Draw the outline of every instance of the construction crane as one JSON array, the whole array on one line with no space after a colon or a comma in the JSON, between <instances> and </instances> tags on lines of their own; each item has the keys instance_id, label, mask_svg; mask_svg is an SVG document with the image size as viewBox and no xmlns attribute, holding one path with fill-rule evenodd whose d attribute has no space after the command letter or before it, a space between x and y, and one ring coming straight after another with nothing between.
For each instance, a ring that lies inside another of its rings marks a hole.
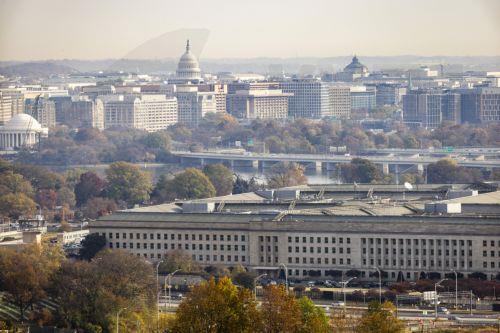
<instances>
[{"instance_id":1,"label":"construction crane","mask_svg":"<svg viewBox=\"0 0 500 333\"><path fill-rule=\"evenodd\" d=\"M33 104L33 105L30 111L31 114L28 114L31 116L25 133L24 140L21 144L20 146L23 148L27 148L28 149L30 148L26 141L27 141L32 128L32 122L34 115L38 115L38 106L41 94L38 94L35 98Z\"/></svg>"}]
</instances>

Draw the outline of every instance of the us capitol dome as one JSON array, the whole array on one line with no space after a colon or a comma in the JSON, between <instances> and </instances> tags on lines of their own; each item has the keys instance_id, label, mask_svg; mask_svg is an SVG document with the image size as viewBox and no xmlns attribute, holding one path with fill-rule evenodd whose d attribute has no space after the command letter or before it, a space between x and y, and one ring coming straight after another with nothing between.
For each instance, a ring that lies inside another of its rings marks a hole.
<instances>
[{"instance_id":1,"label":"us capitol dome","mask_svg":"<svg viewBox=\"0 0 500 333\"><path fill-rule=\"evenodd\" d=\"M185 53L181 57L179 61L178 66L176 71L175 83L198 83L202 81L201 76L201 70L198 61L196 57L191 51L190 42L187 40Z\"/></svg>"}]
</instances>

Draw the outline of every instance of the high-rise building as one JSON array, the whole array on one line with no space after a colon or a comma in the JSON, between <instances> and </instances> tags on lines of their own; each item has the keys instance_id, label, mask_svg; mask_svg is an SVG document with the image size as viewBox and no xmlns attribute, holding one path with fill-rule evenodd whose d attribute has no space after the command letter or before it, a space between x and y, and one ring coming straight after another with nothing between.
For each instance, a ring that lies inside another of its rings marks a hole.
<instances>
[{"instance_id":1,"label":"high-rise building","mask_svg":"<svg viewBox=\"0 0 500 333\"><path fill-rule=\"evenodd\" d=\"M55 108L55 117L56 123L70 123L66 121L66 119L71 111L72 103L71 96L57 96L53 97L50 97L49 100L54 102Z\"/></svg>"},{"instance_id":2,"label":"high-rise building","mask_svg":"<svg viewBox=\"0 0 500 333\"><path fill-rule=\"evenodd\" d=\"M359 110L370 111L376 107L376 91L374 88L365 86L354 86L350 88L351 104L351 110Z\"/></svg>"},{"instance_id":3,"label":"high-rise building","mask_svg":"<svg viewBox=\"0 0 500 333\"><path fill-rule=\"evenodd\" d=\"M413 127L436 128L440 126L443 121L448 121L456 124L461 122L460 111L460 95L452 92L446 92L439 90L412 90L403 96L403 119L406 124Z\"/></svg>"},{"instance_id":4,"label":"high-rise building","mask_svg":"<svg viewBox=\"0 0 500 333\"><path fill-rule=\"evenodd\" d=\"M55 127L56 123L56 111L55 102L46 97L42 97L38 96L38 97L26 99L25 103L25 107L26 113L30 115L36 119L40 123L42 127L50 128Z\"/></svg>"},{"instance_id":5,"label":"high-rise building","mask_svg":"<svg viewBox=\"0 0 500 333\"><path fill-rule=\"evenodd\" d=\"M290 117L299 118L311 118L316 119L332 116L329 85L324 82L313 80L296 80L292 81L288 81L280 82L279 86L284 93L291 93L294 95L289 98L289 103L288 108Z\"/></svg>"},{"instance_id":6,"label":"high-rise building","mask_svg":"<svg viewBox=\"0 0 500 333\"><path fill-rule=\"evenodd\" d=\"M71 111L69 115L66 119L68 125L74 127L81 128L79 127L93 128L104 129L104 106L102 100L98 99L92 100L82 97L80 97L73 100L71 106Z\"/></svg>"},{"instance_id":7,"label":"high-rise building","mask_svg":"<svg viewBox=\"0 0 500 333\"><path fill-rule=\"evenodd\" d=\"M202 92L198 91L198 87L193 85L186 85L184 86L178 86L177 89L176 94L178 106L178 122L189 126L196 127L205 115L205 114L210 112L215 113L217 110L215 94L214 92Z\"/></svg>"},{"instance_id":8,"label":"high-rise building","mask_svg":"<svg viewBox=\"0 0 500 333\"><path fill-rule=\"evenodd\" d=\"M104 110L104 128L117 127L121 127L141 129L152 132L167 128L177 122L177 101L175 97L167 97L164 95L146 95L117 95L103 96L97 99L102 101Z\"/></svg>"},{"instance_id":9,"label":"high-rise building","mask_svg":"<svg viewBox=\"0 0 500 333\"><path fill-rule=\"evenodd\" d=\"M288 99L294 94L288 93L283 93L281 89L265 90L258 89L256 90L239 90L234 93L227 96L227 112L235 117L245 119L282 119L288 117Z\"/></svg>"},{"instance_id":10,"label":"high-rise building","mask_svg":"<svg viewBox=\"0 0 500 333\"><path fill-rule=\"evenodd\" d=\"M482 88L477 88L460 91L461 95L461 112L462 122L479 123L500 122L500 88L496 87L480 87Z\"/></svg>"},{"instance_id":11,"label":"high-rise building","mask_svg":"<svg viewBox=\"0 0 500 333\"><path fill-rule=\"evenodd\" d=\"M228 85L226 84L214 83L216 84L206 84L198 85L198 91L201 92L213 92L215 96L216 104L216 112L219 113L225 113L226 111L226 99L228 92Z\"/></svg>"},{"instance_id":12,"label":"high-rise building","mask_svg":"<svg viewBox=\"0 0 500 333\"><path fill-rule=\"evenodd\" d=\"M11 96L7 94L6 93L5 95L3 91L0 91L0 125L3 125L12 118L12 103Z\"/></svg>"},{"instance_id":13,"label":"high-rise building","mask_svg":"<svg viewBox=\"0 0 500 333\"><path fill-rule=\"evenodd\" d=\"M402 101L402 97L406 92L406 88L398 84L390 83L381 83L376 85L376 102L377 106L394 105L400 105Z\"/></svg>"},{"instance_id":14,"label":"high-rise building","mask_svg":"<svg viewBox=\"0 0 500 333\"><path fill-rule=\"evenodd\" d=\"M7 88L3 89L0 89L2 95L5 96L10 96L11 106L11 116L13 116L20 113L24 113L25 107L25 102L24 89L22 88Z\"/></svg>"},{"instance_id":15,"label":"high-rise building","mask_svg":"<svg viewBox=\"0 0 500 333\"><path fill-rule=\"evenodd\" d=\"M329 88L330 105L331 113L332 117L339 119L349 119L350 117L351 107L350 86L332 85Z\"/></svg>"}]
</instances>

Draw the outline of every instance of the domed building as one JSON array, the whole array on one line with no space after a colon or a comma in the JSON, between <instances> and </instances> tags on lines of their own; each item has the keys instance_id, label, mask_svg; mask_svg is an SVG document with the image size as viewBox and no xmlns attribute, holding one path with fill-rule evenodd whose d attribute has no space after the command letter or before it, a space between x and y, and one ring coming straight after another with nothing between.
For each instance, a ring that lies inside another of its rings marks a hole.
<instances>
[{"instance_id":1,"label":"domed building","mask_svg":"<svg viewBox=\"0 0 500 333\"><path fill-rule=\"evenodd\" d=\"M198 61L196 57L191 51L190 42L187 40L185 53L180 58L176 72L175 83L198 83L202 81L201 76L201 70Z\"/></svg>"},{"instance_id":2,"label":"domed building","mask_svg":"<svg viewBox=\"0 0 500 333\"><path fill-rule=\"evenodd\" d=\"M0 150L13 150L17 148L35 146L39 141L41 136L48 136L48 129L41 126L39 122L28 114L21 113L14 116L3 126L0 126Z\"/></svg>"},{"instance_id":3,"label":"domed building","mask_svg":"<svg viewBox=\"0 0 500 333\"><path fill-rule=\"evenodd\" d=\"M367 67L361 63L360 63L358 58L355 55L352 59L351 63L346 66L343 71L336 74L334 79L341 81L352 81L369 76L369 72Z\"/></svg>"}]
</instances>

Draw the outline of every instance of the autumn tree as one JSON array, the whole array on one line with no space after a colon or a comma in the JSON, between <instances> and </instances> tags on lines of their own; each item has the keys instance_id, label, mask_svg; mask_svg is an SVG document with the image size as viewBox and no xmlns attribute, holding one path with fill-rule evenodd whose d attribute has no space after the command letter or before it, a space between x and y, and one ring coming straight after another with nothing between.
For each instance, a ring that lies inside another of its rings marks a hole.
<instances>
[{"instance_id":1,"label":"autumn tree","mask_svg":"<svg viewBox=\"0 0 500 333\"><path fill-rule=\"evenodd\" d=\"M257 181L255 177L253 177L248 180L245 179L238 175L237 175L233 185L232 193L235 194L251 192L253 192L261 189L263 187Z\"/></svg>"},{"instance_id":2,"label":"autumn tree","mask_svg":"<svg viewBox=\"0 0 500 333\"><path fill-rule=\"evenodd\" d=\"M34 214L36 210L36 205L34 201L23 193L13 194L15 193L10 193L0 197L0 215L6 216L16 220L21 216L28 216Z\"/></svg>"},{"instance_id":3,"label":"autumn tree","mask_svg":"<svg viewBox=\"0 0 500 333\"><path fill-rule=\"evenodd\" d=\"M221 196L231 194L233 187L234 179L233 181L234 176L231 170L222 164L208 164L203 169L203 173L208 177L210 181L216 189L216 195Z\"/></svg>"},{"instance_id":4,"label":"autumn tree","mask_svg":"<svg viewBox=\"0 0 500 333\"><path fill-rule=\"evenodd\" d=\"M81 248L79 251L79 257L84 260L90 260L100 251L106 246L106 240L105 236L103 236L97 233L91 233L84 238L81 243Z\"/></svg>"},{"instance_id":5,"label":"autumn tree","mask_svg":"<svg viewBox=\"0 0 500 333\"><path fill-rule=\"evenodd\" d=\"M74 190L76 198L76 204L79 206L83 205L91 198L100 196L105 188L106 184L105 180L94 172L90 171L84 173L80 175L79 180L76 184Z\"/></svg>"},{"instance_id":6,"label":"autumn tree","mask_svg":"<svg viewBox=\"0 0 500 333\"><path fill-rule=\"evenodd\" d=\"M305 168L297 163L291 162L279 162L271 167L270 171L267 175L267 179L268 187L273 188L277 188L293 186L305 184L307 183L307 179L304 174Z\"/></svg>"},{"instance_id":7,"label":"autumn tree","mask_svg":"<svg viewBox=\"0 0 500 333\"><path fill-rule=\"evenodd\" d=\"M64 326L87 331L110 331L114 329L116 312L124 307L130 310L122 312L123 324L128 326L121 328L125 331L131 331L138 319L150 323L154 321L156 308L156 284L152 266L142 259L120 250L102 250L91 262L83 261L69 262L61 266L51 281L51 294L59 305L57 309L58 318ZM143 331L152 331L150 327L143 327Z\"/></svg>"},{"instance_id":8,"label":"autumn tree","mask_svg":"<svg viewBox=\"0 0 500 333\"><path fill-rule=\"evenodd\" d=\"M356 331L360 333L393 333L404 332L404 323L395 317L395 306L390 302L384 302L382 305L378 302L374 301L369 303L367 312L364 313L360 320Z\"/></svg>"},{"instance_id":9,"label":"autumn tree","mask_svg":"<svg viewBox=\"0 0 500 333\"><path fill-rule=\"evenodd\" d=\"M216 191L213 185L205 174L199 170L194 168L188 168L178 174L171 180L165 176L161 176L154 190L153 195L156 202L160 202L171 201L175 199L195 199L211 197L215 196Z\"/></svg>"},{"instance_id":10,"label":"autumn tree","mask_svg":"<svg viewBox=\"0 0 500 333\"><path fill-rule=\"evenodd\" d=\"M214 333L233 332L249 332L247 333L259 332L259 314L256 307L256 303L252 294L248 289L243 288L239 289L231 283L230 278L222 278L217 282L213 278L194 287L187 297L179 306L171 332L210 332Z\"/></svg>"},{"instance_id":11,"label":"autumn tree","mask_svg":"<svg viewBox=\"0 0 500 333\"><path fill-rule=\"evenodd\" d=\"M141 170L138 166L125 162L116 162L111 164L106 171L107 183L106 191L108 196L118 201L122 201L130 205L143 202L149 199L149 194L151 190L151 181L150 174Z\"/></svg>"},{"instance_id":12,"label":"autumn tree","mask_svg":"<svg viewBox=\"0 0 500 333\"><path fill-rule=\"evenodd\" d=\"M299 333L326 333L330 332L329 320L325 313L323 309L318 307L308 298L304 296L298 300L298 304L301 312L301 318L302 324Z\"/></svg>"},{"instance_id":13,"label":"autumn tree","mask_svg":"<svg viewBox=\"0 0 500 333\"><path fill-rule=\"evenodd\" d=\"M383 176L382 172L377 167L374 163L366 159L358 158L353 158L350 163L343 163L339 165L341 176L344 182L351 183L355 182L362 183L369 183L376 182L382 180Z\"/></svg>"},{"instance_id":14,"label":"autumn tree","mask_svg":"<svg viewBox=\"0 0 500 333\"><path fill-rule=\"evenodd\" d=\"M264 289L264 296L260 310L262 319L263 333L299 332L302 328L302 315L300 306L294 297L289 295L288 294L283 286L269 286Z\"/></svg>"},{"instance_id":15,"label":"autumn tree","mask_svg":"<svg viewBox=\"0 0 500 333\"><path fill-rule=\"evenodd\" d=\"M23 321L27 309L47 296L46 291L49 285L51 278L62 262L64 258L62 251L59 247L51 247L36 245L28 245L21 250L17 250L9 248L0 248L0 290L5 292L10 295L14 303L18 308L20 315L20 320Z\"/></svg>"},{"instance_id":16,"label":"autumn tree","mask_svg":"<svg viewBox=\"0 0 500 333\"><path fill-rule=\"evenodd\" d=\"M10 170L6 170L0 174L0 196L11 193L17 194L18 193L22 193L30 197L33 195L33 189L30 182L25 179L21 174L17 174Z\"/></svg>"},{"instance_id":17,"label":"autumn tree","mask_svg":"<svg viewBox=\"0 0 500 333\"><path fill-rule=\"evenodd\" d=\"M83 216L92 219L97 219L97 218L111 213L118 209L116 202L114 200L105 198L97 197L91 197L81 209Z\"/></svg>"},{"instance_id":18,"label":"autumn tree","mask_svg":"<svg viewBox=\"0 0 500 333\"><path fill-rule=\"evenodd\" d=\"M170 273L176 270L180 270L184 273L200 272L200 268L199 264L193 260L190 254L180 249L175 249L177 250L172 250L165 253L164 259L161 263L159 267L159 271L164 272Z\"/></svg>"},{"instance_id":19,"label":"autumn tree","mask_svg":"<svg viewBox=\"0 0 500 333\"><path fill-rule=\"evenodd\" d=\"M427 177L428 183L444 183L448 184L453 183L468 183L473 182L482 178L480 173L476 170L466 168L458 166L457 162L453 160L449 159L443 159L436 162L437 163L432 163L427 166Z\"/></svg>"}]
</instances>

